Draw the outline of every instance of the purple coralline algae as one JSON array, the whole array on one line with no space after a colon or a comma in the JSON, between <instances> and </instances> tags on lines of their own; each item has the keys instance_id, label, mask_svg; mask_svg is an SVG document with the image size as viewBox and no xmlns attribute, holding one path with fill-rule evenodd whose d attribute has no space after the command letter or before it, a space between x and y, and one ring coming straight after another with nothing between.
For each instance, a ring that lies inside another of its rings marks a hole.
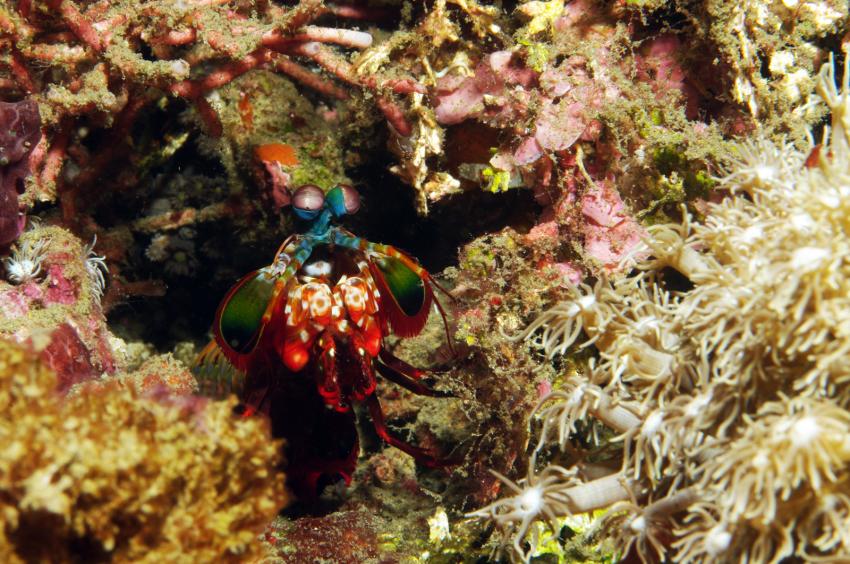
<instances>
[{"instance_id":1,"label":"purple coralline algae","mask_svg":"<svg viewBox=\"0 0 850 564\"><path fill-rule=\"evenodd\" d=\"M24 182L31 170L29 158L41 137L39 109L37 103L30 99L15 103L0 102L0 246L5 246L15 240L24 228L26 217L19 205L18 198L25 191Z\"/></svg>"}]
</instances>

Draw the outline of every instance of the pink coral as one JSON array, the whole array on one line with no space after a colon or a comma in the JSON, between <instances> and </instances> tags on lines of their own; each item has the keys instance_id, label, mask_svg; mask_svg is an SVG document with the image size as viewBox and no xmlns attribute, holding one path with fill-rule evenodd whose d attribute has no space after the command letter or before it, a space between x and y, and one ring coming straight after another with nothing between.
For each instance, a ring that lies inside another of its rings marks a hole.
<instances>
[{"instance_id":1,"label":"pink coral","mask_svg":"<svg viewBox=\"0 0 850 564\"><path fill-rule=\"evenodd\" d=\"M609 270L615 269L623 256L635 246L645 235L645 231L636 220L625 211L622 200L610 180L593 183L581 198L581 212L586 221L582 222L582 229L585 239L584 246L588 255L602 263Z\"/></svg>"},{"instance_id":2,"label":"pink coral","mask_svg":"<svg viewBox=\"0 0 850 564\"><path fill-rule=\"evenodd\" d=\"M514 151L511 159L504 156L500 158L504 158L506 163L510 163L511 161L515 164L520 166L530 164L538 160L544 153L543 147L535 136L531 136L524 139ZM504 168L497 165L496 156L490 163L499 168ZM504 155L502 152L500 155Z\"/></svg>"},{"instance_id":3,"label":"pink coral","mask_svg":"<svg viewBox=\"0 0 850 564\"><path fill-rule=\"evenodd\" d=\"M552 178L551 165L535 168L529 166L550 160L542 157L569 150L578 141L596 142L602 133L602 123L593 117L605 102L620 95L620 91L605 73L604 66L611 55L606 49L599 49L600 68L595 71L592 77L586 67L587 61L584 57L574 56L567 59L560 64L546 69L539 77L539 87L523 92L524 107L517 106L521 100L514 94L513 105L506 104L501 112L512 111L517 115L535 108L532 124L527 133L522 134L517 142L501 147L490 160L490 165L499 170L509 172L519 171L530 185L550 185ZM467 107L467 117L481 117L475 105Z\"/></svg>"},{"instance_id":4,"label":"pink coral","mask_svg":"<svg viewBox=\"0 0 850 564\"><path fill-rule=\"evenodd\" d=\"M440 79L437 86L437 103L435 109L437 121L444 125L456 124L471 118L483 116L494 118L500 116L506 117L513 112L509 104L512 97L519 102L527 102L528 97L524 89L532 85L537 76L536 72L523 66L509 51L497 51L486 56L478 65L473 76L459 81L456 76L447 76ZM485 105L485 96L494 97ZM523 103L517 103L518 108L524 107Z\"/></svg>"},{"instance_id":5,"label":"pink coral","mask_svg":"<svg viewBox=\"0 0 850 564\"><path fill-rule=\"evenodd\" d=\"M541 399L549 395L552 391L552 384L547 378L538 383L536 388L537 394L538 399Z\"/></svg>"},{"instance_id":6,"label":"pink coral","mask_svg":"<svg viewBox=\"0 0 850 564\"><path fill-rule=\"evenodd\" d=\"M47 271L47 288L44 299L45 304L63 304L67 305L72 304L77 301L77 288L74 283L65 276L64 269L61 263L57 263L50 266ZM55 257L66 261L68 257Z\"/></svg>"},{"instance_id":7,"label":"pink coral","mask_svg":"<svg viewBox=\"0 0 850 564\"><path fill-rule=\"evenodd\" d=\"M15 318L25 316L29 308L27 298L18 288L8 288L0 292L0 316L10 318Z\"/></svg>"},{"instance_id":8,"label":"pink coral","mask_svg":"<svg viewBox=\"0 0 850 564\"><path fill-rule=\"evenodd\" d=\"M553 221L546 221L534 226L525 237L527 243L534 245L541 244L544 246L550 245L557 242L559 238L559 231L557 222Z\"/></svg>"},{"instance_id":9,"label":"pink coral","mask_svg":"<svg viewBox=\"0 0 850 564\"><path fill-rule=\"evenodd\" d=\"M569 29L574 29L578 27L582 27L586 21L594 19L589 15L596 15L599 11L598 5L592 0L573 0L565 5L562 15L556 19L553 25L554 29L558 32L563 32Z\"/></svg>"},{"instance_id":10,"label":"pink coral","mask_svg":"<svg viewBox=\"0 0 850 564\"><path fill-rule=\"evenodd\" d=\"M587 126L587 120L585 116L585 103L566 99L562 99L557 102L551 101L546 101L543 106L535 123L535 138L543 149L554 151L565 149L573 145L580 137Z\"/></svg>"},{"instance_id":11,"label":"pink coral","mask_svg":"<svg viewBox=\"0 0 850 564\"><path fill-rule=\"evenodd\" d=\"M78 335L74 328L68 323L63 323L50 336L50 342L46 348L41 351L40 355L46 366L56 373L58 381L58 390L63 393L67 391L76 384L94 379L99 373L92 364L89 351Z\"/></svg>"},{"instance_id":12,"label":"pink coral","mask_svg":"<svg viewBox=\"0 0 850 564\"><path fill-rule=\"evenodd\" d=\"M574 285L580 283L584 277L584 273L582 269L574 264L567 262L559 262L552 265L561 276L572 284Z\"/></svg>"},{"instance_id":13,"label":"pink coral","mask_svg":"<svg viewBox=\"0 0 850 564\"><path fill-rule=\"evenodd\" d=\"M695 88L687 82L685 70L678 58L683 49L681 42L676 35L666 34L649 40L642 50L642 54L637 57L638 71L638 77L642 80L650 83L657 95L664 96L669 92L678 90L683 96L686 102L685 108L686 116L690 119L696 119L698 115L698 109L699 95Z\"/></svg>"}]
</instances>

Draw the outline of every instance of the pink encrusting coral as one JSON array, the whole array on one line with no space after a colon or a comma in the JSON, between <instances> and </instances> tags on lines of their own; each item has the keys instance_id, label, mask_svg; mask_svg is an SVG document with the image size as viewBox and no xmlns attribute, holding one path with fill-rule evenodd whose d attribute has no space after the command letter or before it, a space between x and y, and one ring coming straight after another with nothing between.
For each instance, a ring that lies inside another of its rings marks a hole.
<instances>
[{"instance_id":1,"label":"pink encrusting coral","mask_svg":"<svg viewBox=\"0 0 850 564\"><path fill-rule=\"evenodd\" d=\"M594 113L605 101L617 97L618 89L611 83L592 78L584 68L588 60L582 57L571 57L555 67L548 68L541 73L530 68L515 54L507 51L489 53L476 67L473 76L463 79L451 75L441 78L437 85L435 113L438 122L449 126L472 118L494 126L506 127L529 116L533 117L530 135L521 135L519 141L500 149L490 163L499 170L510 171L515 167L530 165L546 154L567 149L586 134L598 133L598 128L588 131Z\"/></svg>"},{"instance_id":2,"label":"pink encrusting coral","mask_svg":"<svg viewBox=\"0 0 850 564\"><path fill-rule=\"evenodd\" d=\"M528 244L539 245L543 241L549 241L550 250L557 249L564 237L580 240L586 259L592 264L609 272L617 271L623 258L628 255L646 234L645 230L626 208L611 178L596 181L587 176L586 186L580 196L576 196L576 188L564 192L559 200L546 208L538 224L532 228L526 238ZM573 265L564 265L565 271L574 284L579 281L581 269Z\"/></svg>"},{"instance_id":3,"label":"pink encrusting coral","mask_svg":"<svg viewBox=\"0 0 850 564\"><path fill-rule=\"evenodd\" d=\"M108 374L114 371L111 350L103 348L102 334L97 336L98 340L95 345L96 354L82 341L73 323L63 323L49 333L49 343L39 353L46 366L53 370L57 376L57 390L62 393L66 392L74 386L78 384L96 379L102 374ZM98 364L96 359L101 359L105 361Z\"/></svg>"},{"instance_id":4,"label":"pink encrusting coral","mask_svg":"<svg viewBox=\"0 0 850 564\"><path fill-rule=\"evenodd\" d=\"M525 6L532 23L517 35L523 38L523 47L486 54L466 79L451 73L438 80L434 110L438 123L448 126L475 120L499 131L487 163L478 167L478 180L494 193L518 186L533 188L537 202L545 207L538 221L543 225L555 221L563 247L581 245L584 257L596 267L612 273L645 233L631 210L654 214L685 197L685 192L701 190L709 182L697 183L686 159L680 156L692 140L708 144L717 130L698 120L700 98L681 60L685 47L675 34L650 37L631 57L623 55L622 39L609 24L611 16L595 5L584 10L574 1L551 24L552 33L588 38L588 44L581 49L569 48L566 40L556 38L553 44L537 44L529 33L546 36L545 27L535 22L545 11L543 3ZM645 178L661 185L654 193L644 189L637 183ZM682 170L672 170L666 159L672 159ZM623 124L634 129L626 133L616 129ZM704 133L696 138L691 134L698 130ZM639 105L649 101L651 110ZM460 169L467 179L469 169ZM649 193L659 198L651 202Z\"/></svg>"},{"instance_id":5,"label":"pink encrusting coral","mask_svg":"<svg viewBox=\"0 0 850 564\"><path fill-rule=\"evenodd\" d=\"M582 195L580 204L583 220L580 228L584 235L584 248L589 258L599 262L609 271L617 269L622 260L640 241L646 234L645 230L626 210L620 197L610 180L596 182Z\"/></svg>"},{"instance_id":6,"label":"pink encrusting coral","mask_svg":"<svg viewBox=\"0 0 850 564\"><path fill-rule=\"evenodd\" d=\"M471 118L480 118L489 122L506 121L517 116L516 111L521 110L530 102L530 94L525 89L531 86L537 77L537 73L525 67L511 51L499 51L488 54L476 67L474 75L465 79L452 75L447 75L439 80L436 87L437 99L435 106L436 121L444 125L456 124Z\"/></svg>"},{"instance_id":7,"label":"pink encrusting coral","mask_svg":"<svg viewBox=\"0 0 850 564\"><path fill-rule=\"evenodd\" d=\"M699 94L692 84L688 82L684 66L679 59L684 50L682 42L676 35L666 34L649 40L643 47L641 53L636 57L639 79L650 84L656 94L662 97L667 96L671 90L677 90L682 93L685 101L685 115L690 119L694 120L698 118L698 112Z\"/></svg>"}]
</instances>

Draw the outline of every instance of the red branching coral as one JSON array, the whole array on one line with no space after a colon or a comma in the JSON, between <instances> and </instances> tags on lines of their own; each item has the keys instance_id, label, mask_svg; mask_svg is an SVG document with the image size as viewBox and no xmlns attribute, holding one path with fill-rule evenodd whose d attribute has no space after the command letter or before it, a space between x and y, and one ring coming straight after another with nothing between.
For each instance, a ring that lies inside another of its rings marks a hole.
<instances>
[{"instance_id":1,"label":"red branching coral","mask_svg":"<svg viewBox=\"0 0 850 564\"><path fill-rule=\"evenodd\" d=\"M50 0L40 3L19 2L16 9L0 9L0 51L10 55L0 63L0 94L17 96L30 94L39 106L49 133L35 151L33 161L36 174L31 200L61 198L65 221L77 220L77 197L129 151L128 138L143 109L170 95L190 101L211 136L221 135L223 126L213 102L215 90L252 70L265 69L283 74L331 98L344 99L359 88L374 92L379 108L398 130L406 121L392 96L424 91L413 79L356 72L344 55L330 45L348 49L364 49L373 42L370 33L310 24L327 13L345 19L365 19L374 13L354 6L328 6L317 0L306 0L287 8L268 2L195 2L177 3L167 0L133 3L115 1L77 2L70 0ZM333 79L304 65L316 65ZM91 134L98 128L107 128L106 134ZM14 238L11 230L0 238Z\"/></svg>"}]
</instances>

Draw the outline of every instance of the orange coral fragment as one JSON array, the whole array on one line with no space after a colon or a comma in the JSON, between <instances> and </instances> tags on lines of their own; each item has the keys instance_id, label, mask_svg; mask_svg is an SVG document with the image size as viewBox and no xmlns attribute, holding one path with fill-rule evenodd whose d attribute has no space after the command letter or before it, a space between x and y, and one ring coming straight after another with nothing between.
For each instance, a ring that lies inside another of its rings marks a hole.
<instances>
[{"instance_id":1,"label":"orange coral fragment","mask_svg":"<svg viewBox=\"0 0 850 564\"><path fill-rule=\"evenodd\" d=\"M253 106L248 95L243 92L240 92L239 97L238 107L242 123L247 129L251 130L253 127L254 116L253 111Z\"/></svg>"},{"instance_id":2,"label":"orange coral fragment","mask_svg":"<svg viewBox=\"0 0 850 564\"><path fill-rule=\"evenodd\" d=\"M262 161L273 161L285 166L296 166L299 162L294 147L288 144L274 143L258 145L255 149L255 153L258 159Z\"/></svg>"}]
</instances>

